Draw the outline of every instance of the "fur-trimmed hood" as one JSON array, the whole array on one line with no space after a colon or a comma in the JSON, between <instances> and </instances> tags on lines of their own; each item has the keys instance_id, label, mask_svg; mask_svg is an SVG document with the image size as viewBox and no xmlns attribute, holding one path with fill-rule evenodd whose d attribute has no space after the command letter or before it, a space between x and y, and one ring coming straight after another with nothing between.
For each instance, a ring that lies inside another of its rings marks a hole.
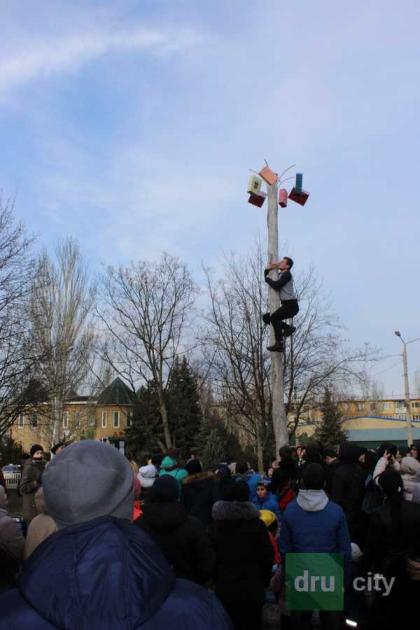
<instances>
[{"instance_id":1,"label":"fur-trimmed hood","mask_svg":"<svg viewBox=\"0 0 420 630\"><path fill-rule=\"evenodd\" d=\"M224 501L222 500L215 503L212 510L212 517L214 521L238 521L258 519L260 515L259 511L251 502L233 501Z\"/></svg>"},{"instance_id":2,"label":"fur-trimmed hood","mask_svg":"<svg viewBox=\"0 0 420 630\"><path fill-rule=\"evenodd\" d=\"M214 479L214 473L210 471L206 471L202 472L190 475L183 480L183 485L187 485L195 482L204 481L210 479Z\"/></svg>"}]
</instances>

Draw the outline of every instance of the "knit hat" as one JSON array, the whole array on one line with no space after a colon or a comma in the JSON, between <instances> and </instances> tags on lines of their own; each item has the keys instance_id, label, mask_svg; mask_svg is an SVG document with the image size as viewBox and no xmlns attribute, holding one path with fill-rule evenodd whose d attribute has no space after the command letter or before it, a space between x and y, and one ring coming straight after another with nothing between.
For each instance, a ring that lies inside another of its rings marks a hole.
<instances>
[{"instance_id":1,"label":"knit hat","mask_svg":"<svg viewBox=\"0 0 420 630\"><path fill-rule=\"evenodd\" d=\"M278 522L276 516L272 511L268 510L260 510L260 520L262 520L268 529L274 522Z\"/></svg>"},{"instance_id":2,"label":"knit hat","mask_svg":"<svg viewBox=\"0 0 420 630\"><path fill-rule=\"evenodd\" d=\"M203 469L199 460L195 459L192 459L185 464L185 468L190 476L191 475L192 475L200 473L204 470Z\"/></svg>"},{"instance_id":3,"label":"knit hat","mask_svg":"<svg viewBox=\"0 0 420 630\"><path fill-rule=\"evenodd\" d=\"M89 521L101 516L107 515L130 520L133 507L133 472L127 459L114 447L102 442L90 440L85 440L70 445L57 457L53 459L47 468L43 477L44 497L47 510L61 528Z\"/></svg>"},{"instance_id":4,"label":"knit hat","mask_svg":"<svg viewBox=\"0 0 420 630\"><path fill-rule=\"evenodd\" d=\"M152 503L165 503L176 502L179 497L179 483L170 475L164 475L156 480L150 491L149 500Z\"/></svg>"},{"instance_id":5,"label":"knit hat","mask_svg":"<svg viewBox=\"0 0 420 630\"><path fill-rule=\"evenodd\" d=\"M31 458L35 453L35 452L40 451L44 451L44 450L42 446L38 444L34 444L31 446L30 453Z\"/></svg>"},{"instance_id":6,"label":"knit hat","mask_svg":"<svg viewBox=\"0 0 420 630\"><path fill-rule=\"evenodd\" d=\"M152 487L155 481L158 476L158 473L156 468L153 464L150 464L140 467L138 475L138 478L143 488L148 488Z\"/></svg>"}]
</instances>

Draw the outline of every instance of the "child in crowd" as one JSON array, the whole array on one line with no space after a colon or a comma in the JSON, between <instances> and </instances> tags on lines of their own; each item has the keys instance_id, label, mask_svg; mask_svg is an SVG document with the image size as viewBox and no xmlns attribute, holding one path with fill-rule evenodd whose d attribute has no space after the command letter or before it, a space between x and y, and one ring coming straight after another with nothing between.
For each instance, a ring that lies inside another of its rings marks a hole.
<instances>
[{"instance_id":1,"label":"child in crowd","mask_svg":"<svg viewBox=\"0 0 420 630\"><path fill-rule=\"evenodd\" d=\"M272 512L275 514L277 521L281 521L281 515L278 503L275 495L268 491L267 485L263 482L259 482L256 487L256 494L252 499L252 503L256 506L258 510L267 510Z\"/></svg>"}]
</instances>

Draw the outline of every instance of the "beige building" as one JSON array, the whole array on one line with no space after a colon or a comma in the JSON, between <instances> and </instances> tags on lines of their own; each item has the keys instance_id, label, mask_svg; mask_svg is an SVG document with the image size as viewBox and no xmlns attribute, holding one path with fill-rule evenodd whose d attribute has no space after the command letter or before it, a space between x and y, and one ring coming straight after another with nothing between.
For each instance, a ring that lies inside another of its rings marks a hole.
<instances>
[{"instance_id":1,"label":"beige building","mask_svg":"<svg viewBox=\"0 0 420 630\"><path fill-rule=\"evenodd\" d=\"M136 401L135 395L121 379L117 378L101 392L97 398L85 396L75 396L64 402L59 434L59 441L69 441L83 439L96 439L111 442L123 450L125 442L125 432L132 422L134 408ZM31 407L27 414L23 413L19 416L10 431L11 436L16 442L21 443L24 450L28 452L34 443L40 443L47 451L51 447L52 427L49 402L43 402Z\"/></svg>"}]
</instances>

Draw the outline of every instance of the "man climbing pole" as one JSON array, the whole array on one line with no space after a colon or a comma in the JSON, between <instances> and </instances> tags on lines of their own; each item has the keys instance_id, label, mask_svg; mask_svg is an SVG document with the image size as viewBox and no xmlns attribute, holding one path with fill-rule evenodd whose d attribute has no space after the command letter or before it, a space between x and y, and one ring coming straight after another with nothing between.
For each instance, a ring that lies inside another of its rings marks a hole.
<instances>
[{"instance_id":1,"label":"man climbing pole","mask_svg":"<svg viewBox=\"0 0 420 630\"><path fill-rule=\"evenodd\" d=\"M293 278L290 270L293 265L293 260L286 256L276 263L269 263L264 271L265 281L271 288L279 292L281 302L281 306L271 314L266 312L263 316L264 323L273 325L275 336L275 343L266 349L273 352L284 352L283 338L291 335L295 332L296 328L285 323L283 320L292 318L299 312L299 308L294 287ZM275 269L279 270L278 280L272 280L268 274Z\"/></svg>"}]
</instances>

